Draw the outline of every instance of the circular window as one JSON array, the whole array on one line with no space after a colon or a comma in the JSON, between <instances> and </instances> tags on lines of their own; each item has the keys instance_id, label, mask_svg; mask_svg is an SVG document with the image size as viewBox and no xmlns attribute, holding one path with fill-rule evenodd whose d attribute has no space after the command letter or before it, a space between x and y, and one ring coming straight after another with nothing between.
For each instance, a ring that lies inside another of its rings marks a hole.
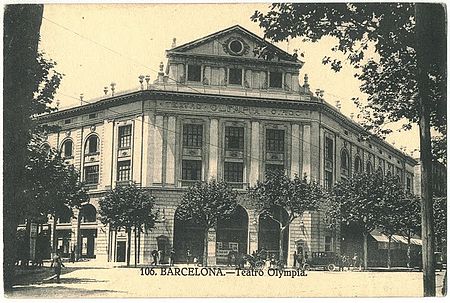
<instances>
[{"instance_id":1,"label":"circular window","mask_svg":"<svg viewBox=\"0 0 450 303\"><path fill-rule=\"evenodd\" d=\"M229 47L230 51L236 54L239 54L243 52L244 47L242 42L238 40L234 40L229 43Z\"/></svg>"}]
</instances>

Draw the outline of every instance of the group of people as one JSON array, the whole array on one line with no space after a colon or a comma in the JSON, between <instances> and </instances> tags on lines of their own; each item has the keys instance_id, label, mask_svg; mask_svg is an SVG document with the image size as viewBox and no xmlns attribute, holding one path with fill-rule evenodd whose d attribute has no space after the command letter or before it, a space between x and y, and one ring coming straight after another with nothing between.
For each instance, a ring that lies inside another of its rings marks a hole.
<instances>
[{"instance_id":1,"label":"group of people","mask_svg":"<svg viewBox=\"0 0 450 303\"><path fill-rule=\"evenodd\" d=\"M306 276L307 275L306 271L308 262L308 254L307 252L299 251L297 254L297 251L294 251L294 268L298 268L301 270L301 274L302 276Z\"/></svg>"},{"instance_id":2,"label":"group of people","mask_svg":"<svg viewBox=\"0 0 450 303\"><path fill-rule=\"evenodd\" d=\"M152 260L151 265L158 265L165 264L166 253L163 249L157 250L156 249L151 252ZM173 266L174 264L175 255L175 251L172 247L169 253L169 257L168 262L169 266Z\"/></svg>"},{"instance_id":3,"label":"group of people","mask_svg":"<svg viewBox=\"0 0 450 303\"><path fill-rule=\"evenodd\" d=\"M340 271L344 271L347 267L348 270L352 269L353 270L357 269L361 270L362 264L362 260L355 251L353 257L352 257L345 255L336 255L336 264L338 267L339 272Z\"/></svg>"}]
</instances>

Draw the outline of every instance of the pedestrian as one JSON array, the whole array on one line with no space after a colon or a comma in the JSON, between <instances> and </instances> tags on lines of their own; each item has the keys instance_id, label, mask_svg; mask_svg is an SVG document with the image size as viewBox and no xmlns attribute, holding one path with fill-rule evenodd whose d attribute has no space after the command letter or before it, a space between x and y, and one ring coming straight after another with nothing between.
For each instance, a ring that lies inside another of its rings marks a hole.
<instances>
[{"instance_id":1,"label":"pedestrian","mask_svg":"<svg viewBox=\"0 0 450 303\"><path fill-rule=\"evenodd\" d=\"M157 253L158 255L158 260L159 262L157 263L162 264L164 260L164 252L161 248L160 251L159 249Z\"/></svg>"},{"instance_id":2,"label":"pedestrian","mask_svg":"<svg viewBox=\"0 0 450 303\"><path fill-rule=\"evenodd\" d=\"M298 252L294 251L293 256L293 267L296 268L297 266L297 253Z\"/></svg>"},{"instance_id":3,"label":"pedestrian","mask_svg":"<svg viewBox=\"0 0 450 303\"><path fill-rule=\"evenodd\" d=\"M299 264L301 272L300 276L307 276L306 270L307 266L307 252L299 254Z\"/></svg>"},{"instance_id":4,"label":"pedestrian","mask_svg":"<svg viewBox=\"0 0 450 303\"><path fill-rule=\"evenodd\" d=\"M190 249L187 249L186 253L186 257L187 265L191 264L190 263L191 257L192 256L191 253Z\"/></svg>"},{"instance_id":5,"label":"pedestrian","mask_svg":"<svg viewBox=\"0 0 450 303\"><path fill-rule=\"evenodd\" d=\"M352 259L352 270L356 270L355 269L358 265L358 255L355 251L353 258Z\"/></svg>"},{"instance_id":6,"label":"pedestrian","mask_svg":"<svg viewBox=\"0 0 450 303\"><path fill-rule=\"evenodd\" d=\"M173 247L170 251L169 260L169 266L173 266L174 265L175 251Z\"/></svg>"},{"instance_id":7,"label":"pedestrian","mask_svg":"<svg viewBox=\"0 0 450 303\"><path fill-rule=\"evenodd\" d=\"M151 264L152 265L157 265L158 259L157 261L158 256L158 252L157 250L153 250L151 253L153 260Z\"/></svg>"},{"instance_id":8,"label":"pedestrian","mask_svg":"<svg viewBox=\"0 0 450 303\"><path fill-rule=\"evenodd\" d=\"M60 252L58 250L58 253L57 251L52 259L51 266L49 266L54 268L54 275L44 280L52 280L56 278L57 283L60 283L61 268L66 266L62 263L62 260L60 256Z\"/></svg>"},{"instance_id":9,"label":"pedestrian","mask_svg":"<svg viewBox=\"0 0 450 303\"><path fill-rule=\"evenodd\" d=\"M73 264L75 261L75 253L73 249L72 249L70 253L70 260Z\"/></svg>"}]
</instances>

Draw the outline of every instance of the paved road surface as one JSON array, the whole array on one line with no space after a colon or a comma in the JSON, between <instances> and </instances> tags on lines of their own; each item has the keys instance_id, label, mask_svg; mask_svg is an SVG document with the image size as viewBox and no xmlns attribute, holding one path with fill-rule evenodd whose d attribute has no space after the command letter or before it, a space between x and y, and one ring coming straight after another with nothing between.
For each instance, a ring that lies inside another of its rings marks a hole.
<instances>
[{"instance_id":1,"label":"paved road surface","mask_svg":"<svg viewBox=\"0 0 450 303\"><path fill-rule=\"evenodd\" d=\"M61 277L61 284L51 282L40 282L29 285L16 286L10 296L15 298L22 297L45 297L49 298L90 297L168 297L201 296L227 297L240 296L263 297L287 297L291 296L302 297L336 297L340 296L351 297L368 297L413 296L420 297L422 293L422 275L418 272L325 272L319 271L309 272L307 277L284 277L269 276L267 271L261 276L237 276L231 273L224 276L160 276L160 269L156 269L157 276L142 276L140 269L128 268L108 268L84 262L67 265ZM438 289L442 286L443 273L438 273Z\"/></svg>"}]
</instances>

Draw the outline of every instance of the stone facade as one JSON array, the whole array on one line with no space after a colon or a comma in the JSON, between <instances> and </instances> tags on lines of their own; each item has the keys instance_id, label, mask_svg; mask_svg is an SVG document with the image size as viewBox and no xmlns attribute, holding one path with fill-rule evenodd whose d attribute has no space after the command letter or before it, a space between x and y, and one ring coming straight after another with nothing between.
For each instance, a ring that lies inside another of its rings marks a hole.
<instances>
[{"instance_id":1,"label":"stone facade","mask_svg":"<svg viewBox=\"0 0 450 303\"><path fill-rule=\"evenodd\" d=\"M166 251L174 245L175 223L175 212L182 195L198 173L200 180L237 178L229 181L242 196L248 187L263 179L268 167L282 168L288 176L303 175L327 187L355 172L380 169L385 173L397 174L406 187L406 179L413 177L415 161L389 144L377 138L364 139L365 130L310 91L306 74L304 84L299 84L299 70L304 63L239 26L235 26L167 51L168 61L166 71L161 70L153 84L142 85L142 90L104 97L90 104L50 114L40 118L42 124L60 125L60 132L48 135L50 145L63 151L68 140L72 142L70 154L65 159L82 172L83 181L87 181L92 204L98 210L98 201L106 191L123 182L133 181L152 192L163 217L152 231L141 235L139 263L151 263L151 252L164 243ZM339 233L326 230L319 212L308 212L291 224L287 236L288 264L292 265L292 254L301 245L305 251L339 251ZM58 230L67 228L71 230L70 247L82 247L88 244L79 230L95 229L94 257L109 261L123 261L125 232L111 230L100 223L81 223L75 219L69 228L59 223ZM260 249L260 220L248 204L242 203L247 220L245 247L239 249L247 253ZM213 264L227 248L215 243L220 231L210 231L208 235L210 260ZM228 141L232 129L240 141L233 149ZM131 247L131 259L134 260L134 241ZM194 169L199 162L199 171Z\"/></svg>"}]
</instances>

